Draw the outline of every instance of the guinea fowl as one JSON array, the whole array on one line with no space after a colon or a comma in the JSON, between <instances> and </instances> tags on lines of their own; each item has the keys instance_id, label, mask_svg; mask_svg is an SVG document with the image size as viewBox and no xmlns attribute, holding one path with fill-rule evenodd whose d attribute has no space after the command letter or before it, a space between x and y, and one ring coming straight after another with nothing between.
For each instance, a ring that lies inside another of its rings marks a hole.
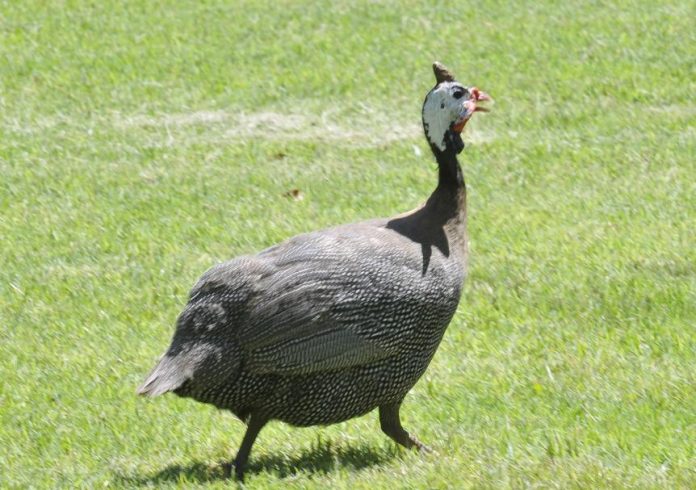
<instances>
[{"instance_id":1,"label":"guinea fowl","mask_svg":"<svg viewBox=\"0 0 696 490\"><path fill-rule=\"evenodd\" d=\"M460 134L475 111L486 110L476 103L490 98L478 89L461 86L441 63L433 64L437 84L425 97L422 113L424 131L439 166L438 186L424 205L414 211L388 219L374 220L303 234L251 256L243 256L208 269L191 291L188 303L178 319L171 345L137 392L150 397L170 392L231 411L249 426L233 464L237 477L241 480L254 439L269 420L279 420L297 426L324 425L343 421L379 408L380 428L397 443L409 448L428 449L401 425L399 412L402 401L427 368L458 305L466 269L467 250L465 182L456 156L464 147Z\"/></svg>"}]
</instances>

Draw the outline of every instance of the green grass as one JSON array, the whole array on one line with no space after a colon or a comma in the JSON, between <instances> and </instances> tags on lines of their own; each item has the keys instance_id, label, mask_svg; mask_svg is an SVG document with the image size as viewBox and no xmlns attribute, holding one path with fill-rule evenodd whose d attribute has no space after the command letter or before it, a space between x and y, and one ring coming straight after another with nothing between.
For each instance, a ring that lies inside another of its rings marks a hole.
<instances>
[{"instance_id":1,"label":"green grass","mask_svg":"<svg viewBox=\"0 0 696 490\"><path fill-rule=\"evenodd\" d=\"M435 184L435 167L419 129L421 100L434 82L429 63L439 58L465 83L477 84L495 97L494 112L469 124L462 161L469 185L471 263L462 303L429 370L408 396L402 411L406 427L435 448L435 456L398 451L379 431L375 414L326 428L295 429L276 422L262 432L252 454L248 487L330 488L689 487L696 481L696 70L693 0L682 2L655 1L514 3L498 2L356 2L339 7L309 2L1 2L0 12L0 487L226 486L219 463L234 455L245 427L230 415L171 395L157 400L138 399L133 391L168 343L175 319L195 279L214 262L261 249L302 231L409 210L425 199ZM283 195L297 187L305 199L296 201Z\"/></svg>"}]
</instances>

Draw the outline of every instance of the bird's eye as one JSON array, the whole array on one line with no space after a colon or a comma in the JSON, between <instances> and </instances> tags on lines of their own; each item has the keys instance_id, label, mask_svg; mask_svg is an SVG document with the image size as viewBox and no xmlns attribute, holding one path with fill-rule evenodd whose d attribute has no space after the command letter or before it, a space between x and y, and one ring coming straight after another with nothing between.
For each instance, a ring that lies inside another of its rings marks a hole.
<instances>
[{"instance_id":1,"label":"bird's eye","mask_svg":"<svg viewBox=\"0 0 696 490\"><path fill-rule=\"evenodd\" d=\"M463 97L465 93L463 90L457 90L453 93L453 97L456 99L459 99Z\"/></svg>"}]
</instances>

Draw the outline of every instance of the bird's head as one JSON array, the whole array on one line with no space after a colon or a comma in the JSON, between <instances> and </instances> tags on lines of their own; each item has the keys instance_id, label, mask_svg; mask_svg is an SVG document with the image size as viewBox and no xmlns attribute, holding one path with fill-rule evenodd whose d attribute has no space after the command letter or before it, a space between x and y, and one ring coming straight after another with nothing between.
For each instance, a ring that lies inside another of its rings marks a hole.
<instances>
[{"instance_id":1,"label":"bird's head","mask_svg":"<svg viewBox=\"0 0 696 490\"><path fill-rule=\"evenodd\" d=\"M478 105L479 102L492 100L489 96L475 87L466 87L456 81L450 71L439 62L434 62L433 67L437 84L427 95L424 102L422 112L423 125L426 137L431 146L435 150L443 151L448 150L458 153L465 147L460 135L466 124L476 111L489 111L485 107Z\"/></svg>"}]
</instances>

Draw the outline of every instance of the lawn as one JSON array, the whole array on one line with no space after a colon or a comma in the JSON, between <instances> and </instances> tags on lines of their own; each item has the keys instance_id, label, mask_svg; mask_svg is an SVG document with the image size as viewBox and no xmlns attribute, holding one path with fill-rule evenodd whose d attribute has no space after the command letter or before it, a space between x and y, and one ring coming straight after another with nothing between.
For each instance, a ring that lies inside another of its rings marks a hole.
<instances>
[{"instance_id":1,"label":"lawn","mask_svg":"<svg viewBox=\"0 0 696 490\"><path fill-rule=\"evenodd\" d=\"M175 320L196 278L215 262L262 249L302 231L407 211L425 200L436 183L436 168L420 129L420 105L434 82L430 64L437 59L448 65L463 83L476 84L497 99L490 115L478 117L467 127L462 161L469 189L471 260L462 302L429 369L407 398L402 411L405 426L436 450L427 456L400 450L380 432L376 413L330 427L299 429L272 422L256 441L246 484L253 488L689 488L696 483L696 41L694 1L548 2L414 2L158 1L28 1L0 3L0 465L0 487L227 487L220 463L234 456L245 427L230 414L170 395L154 400L136 397L135 389L169 342Z\"/></svg>"}]
</instances>

